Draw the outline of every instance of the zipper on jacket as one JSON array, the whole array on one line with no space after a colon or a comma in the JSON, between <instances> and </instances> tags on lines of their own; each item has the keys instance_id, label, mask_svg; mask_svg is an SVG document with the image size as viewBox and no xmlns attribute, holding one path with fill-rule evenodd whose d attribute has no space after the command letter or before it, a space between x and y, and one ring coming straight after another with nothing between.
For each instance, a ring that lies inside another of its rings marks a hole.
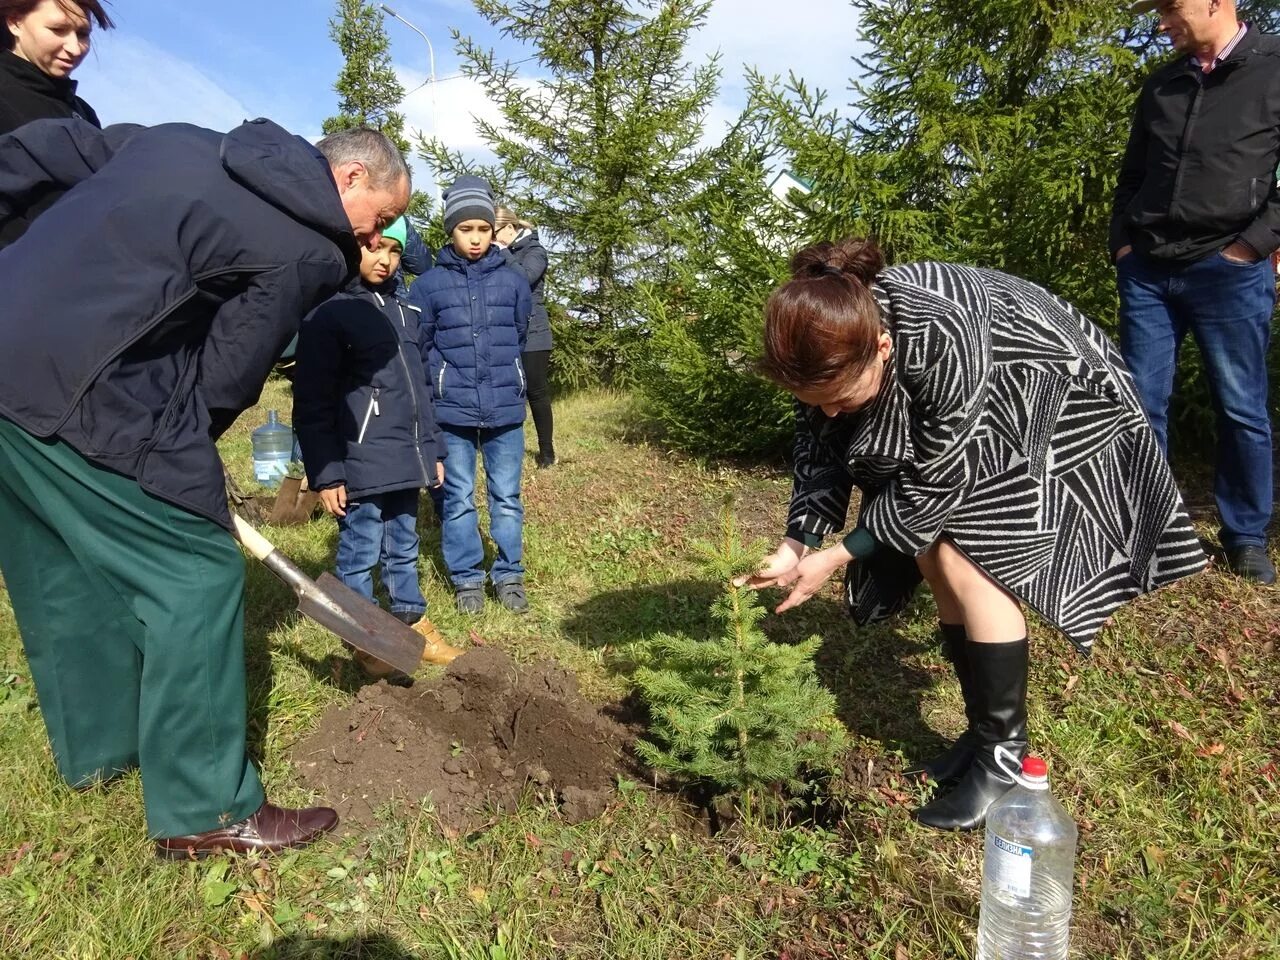
<instances>
[{"instance_id":1,"label":"zipper on jacket","mask_svg":"<svg viewBox=\"0 0 1280 960\"><path fill-rule=\"evenodd\" d=\"M434 486L434 478L429 476L425 462L422 457L420 443L420 410L417 393L409 365L405 356L403 341L399 341L398 356L406 378L406 382L409 389L413 412L413 434L415 454L418 460L426 486L430 487ZM397 306L399 311L402 327L407 328L403 307L397 298Z\"/></svg>"},{"instance_id":2,"label":"zipper on jacket","mask_svg":"<svg viewBox=\"0 0 1280 960\"><path fill-rule=\"evenodd\" d=\"M527 383L521 362L518 358L514 362L517 371L521 389L521 393L527 393Z\"/></svg>"},{"instance_id":3,"label":"zipper on jacket","mask_svg":"<svg viewBox=\"0 0 1280 960\"><path fill-rule=\"evenodd\" d=\"M1170 216L1180 205L1180 195L1182 183L1186 169L1186 153L1198 116L1205 89L1205 79L1203 74L1199 74L1194 77L1196 84L1196 89L1178 148L1179 161L1171 194L1169 208Z\"/></svg>"},{"instance_id":4,"label":"zipper on jacket","mask_svg":"<svg viewBox=\"0 0 1280 960\"><path fill-rule=\"evenodd\" d=\"M437 392L439 399L444 400L444 383L445 373L447 369L447 361L442 361L442 366L438 378Z\"/></svg>"},{"instance_id":5,"label":"zipper on jacket","mask_svg":"<svg viewBox=\"0 0 1280 960\"><path fill-rule=\"evenodd\" d=\"M374 416L380 416L380 410L378 402L378 397L380 392L379 388L374 388L361 426L357 440L357 444L363 443L371 417Z\"/></svg>"}]
</instances>

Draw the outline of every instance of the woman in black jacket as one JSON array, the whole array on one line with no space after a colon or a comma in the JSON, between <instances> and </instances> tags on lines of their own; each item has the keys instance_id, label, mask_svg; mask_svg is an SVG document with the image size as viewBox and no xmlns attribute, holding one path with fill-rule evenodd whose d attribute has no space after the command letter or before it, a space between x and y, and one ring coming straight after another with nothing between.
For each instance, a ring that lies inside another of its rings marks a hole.
<instances>
[{"instance_id":1,"label":"woman in black jacket","mask_svg":"<svg viewBox=\"0 0 1280 960\"><path fill-rule=\"evenodd\" d=\"M105 30L113 25L100 0L0 0L0 16L4 19L5 29L0 32L0 135L36 119L78 117L100 126L97 116L89 105L76 95L77 83L69 77L89 52L92 21Z\"/></svg>"},{"instance_id":2,"label":"woman in black jacket","mask_svg":"<svg viewBox=\"0 0 1280 960\"><path fill-rule=\"evenodd\" d=\"M113 25L100 0L0 0L0 16L5 26L0 32L0 136L35 120L80 118L98 127L102 126L92 108L76 95L76 82L69 77L89 52L92 21L105 30ZM30 222L61 196L62 189L50 189L30 204L24 216L8 218L0 227L0 249L24 234Z\"/></svg>"},{"instance_id":3,"label":"woman in black jacket","mask_svg":"<svg viewBox=\"0 0 1280 960\"><path fill-rule=\"evenodd\" d=\"M504 248L509 264L527 277L532 293L534 307L529 322L526 346L521 358L527 381L527 396L538 439L539 450L535 461L538 467L551 467L556 461L553 440L553 418L550 399L549 374L549 359L552 346L552 334L542 289L549 260L533 225L518 218L509 208L497 207L494 240Z\"/></svg>"}]
</instances>

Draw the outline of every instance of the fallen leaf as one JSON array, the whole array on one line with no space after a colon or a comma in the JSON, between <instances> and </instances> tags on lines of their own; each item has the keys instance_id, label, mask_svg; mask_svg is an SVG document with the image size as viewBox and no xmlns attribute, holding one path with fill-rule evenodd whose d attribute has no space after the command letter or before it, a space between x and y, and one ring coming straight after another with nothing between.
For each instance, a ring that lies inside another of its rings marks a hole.
<instances>
[{"instance_id":1,"label":"fallen leaf","mask_svg":"<svg viewBox=\"0 0 1280 960\"><path fill-rule=\"evenodd\" d=\"M475 646L483 647L487 645L487 643L481 635L473 628L468 631L469 641Z\"/></svg>"},{"instance_id":2,"label":"fallen leaf","mask_svg":"<svg viewBox=\"0 0 1280 960\"><path fill-rule=\"evenodd\" d=\"M1070 694L1078 684L1081 676L1073 674L1067 680L1064 691L1065 694Z\"/></svg>"},{"instance_id":3,"label":"fallen leaf","mask_svg":"<svg viewBox=\"0 0 1280 960\"><path fill-rule=\"evenodd\" d=\"M898 943L895 948L895 960L910 960L910 955L905 945Z\"/></svg>"},{"instance_id":4,"label":"fallen leaf","mask_svg":"<svg viewBox=\"0 0 1280 960\"><path fill-rule=\"evenodd\" d=\"M1168 725L1172 732L1178 737L1189 742L1193 742L1194 738L1185 726L1176 721L1168 721Z\"/></svg>"},{"instance_id":5,"label":"fallen leaf","mask_svg":"<svg viewBox=\"0 0 1280 960\"><path fill-rule=\"evenodd\" d=\"M1226 749L1224 744L1216 743L1196 750L1196 755L1205 758L1217 756L1223 753Z\"/></svg>"},{"instance_id":6,"label":"fallen leaf","mask_svg":"<svg viewBox=\"0 0 1280 960\"><path fill-rule=\"evenodd\" d=\"M525 839L528 844L535 849L539 849L543 842L535 835L531 833L527 833Z\"/></svg>"}]
</instances>

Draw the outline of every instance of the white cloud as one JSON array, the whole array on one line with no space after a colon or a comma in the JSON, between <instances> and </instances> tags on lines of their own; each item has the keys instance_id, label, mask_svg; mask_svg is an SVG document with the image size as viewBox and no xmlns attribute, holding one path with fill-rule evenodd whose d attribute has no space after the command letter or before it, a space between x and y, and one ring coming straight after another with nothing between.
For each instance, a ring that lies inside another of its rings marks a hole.
<instances>
[{"instance_id":1,"label":"white cloud","mask_svg":"<svg viewBox=\"0 0 1280 960\"><path fill-rule=\"evenodd\" d=\"M141 38L118 31L104 31L94 37L95 52L77 72L81 94L92 105L104 124L128 122L150 125L168 122L187 122L217 130L228 130L259 114L232 95L194 65Z\"/></svg>"},{"instance_id":2,"label":"white cloud","mask_svg":"<svg viewBox=\"0 0 1280 960\"><path fill-rule=\"evenodd\" d=\"M410 92L400 107L413 134L420 132L440 139L453 148L470 157L486 148L476 122L477 118L499 125L502 119L498 106L488 98L484 88L477 81L464 77L454 77L434 85L429 84L425 73L396 65L397 75L402 85Z\"/></svg>"}]
</instances>

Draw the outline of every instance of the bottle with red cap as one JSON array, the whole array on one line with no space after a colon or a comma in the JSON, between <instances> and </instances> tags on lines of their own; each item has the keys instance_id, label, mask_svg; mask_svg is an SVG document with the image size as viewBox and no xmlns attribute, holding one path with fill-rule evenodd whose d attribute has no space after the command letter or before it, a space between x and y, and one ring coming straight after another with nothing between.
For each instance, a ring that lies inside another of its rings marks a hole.
<instances>
[{"instance_id":1,"label":"bottle with red cap","mask_svg":"<svg viewBox=\"0 0 1280 960\"><path fill-rule=\"evenodd\" d=\"M1040 757L1028 756L1022 762L1020 774L1014 774L1018 785L990 807L986 819L986 841L977 949L977 960L1067 960L1077 828L1063 806L1050 794L1046 764ZM998 761L1016 771L1016 757L998 748Z\"/></svg>"}]
</instances>

